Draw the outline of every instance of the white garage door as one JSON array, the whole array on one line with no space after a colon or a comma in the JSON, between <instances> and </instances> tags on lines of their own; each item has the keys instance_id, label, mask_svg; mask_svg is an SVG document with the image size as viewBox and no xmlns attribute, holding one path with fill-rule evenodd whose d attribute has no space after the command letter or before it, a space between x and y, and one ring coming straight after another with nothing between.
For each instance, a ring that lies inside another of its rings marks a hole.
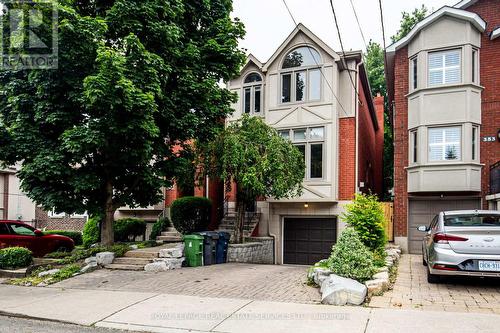
<instances>
[{"instance_id":1,"label":"white garage door","mask_svg":"<svg viewBox=\"0 0 500 333\"><path fill-rule=\"evenodd\" d=\"M447 200L437 198L430 200L422 200L410 199L409 204L409 252L417 254L421 253L422 249L422 239L424 234L415 229L419 226L424 225L428 226L435 215L442 211L456 210L479 209L481 208L480 199L474 198L469 199Z\"/></svg>"}]
</instances>

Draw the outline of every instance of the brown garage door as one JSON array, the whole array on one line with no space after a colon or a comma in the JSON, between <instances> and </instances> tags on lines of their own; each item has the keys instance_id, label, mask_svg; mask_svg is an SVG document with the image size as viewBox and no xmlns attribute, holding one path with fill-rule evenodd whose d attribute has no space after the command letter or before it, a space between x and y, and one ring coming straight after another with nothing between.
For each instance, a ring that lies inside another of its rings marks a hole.
<instances>
[{"instance_id":1,"label":"brown garage door","mask_svg":"<svg viewBox=\"0 0 500 333\"><path fill-rule=\"evenodd\" d=\"M332 245L336 243L337 227L337 219L333 217L331 218L284 218L284 264L292 264L311 265L322 259L326 259L330 256Z\"/></svg>"},{"instance_id":2,"label":"brown garage door","mask_svg":"<svg viewBox=\"0 0 500 333\"><path fill-rule=\"evenodd\" d=\"M476 209L480 209L480 199L469 199L447 200L437 198L432 200L420 200L410 199L409 204L409 252L411 253L420 254L422 250L422 243L423 233L416 230L417 227L423 225L429 226L432 219L441 211L453 210Z\"/></svg>"}]
</instances>

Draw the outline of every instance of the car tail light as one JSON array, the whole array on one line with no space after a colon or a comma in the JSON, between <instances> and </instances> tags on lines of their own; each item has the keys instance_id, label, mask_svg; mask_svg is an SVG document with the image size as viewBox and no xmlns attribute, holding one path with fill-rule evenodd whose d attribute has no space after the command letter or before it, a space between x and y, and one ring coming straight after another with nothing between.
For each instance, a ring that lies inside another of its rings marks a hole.
<instances>
[{"instance_id":1,"label":"car tail light","mask_svg":"<svg viewBox=\"0 0 500 333\"><path fill-rule=\"evenodd\" d=\"M442 233L438 233L434 235L433 239L434 243L443 244L448 244L449 241L467 241L468 239L469 238L459 237L461 236L451 235Z\"/></svg>"},{"instance_id":2,"label":"car tail light","mask_svg":"<svg viewBox=\"0 0 500 333\"><path fill-rule=\"evenodd\" d=\"M433 267L433 269L440 270L453 271L457 271L458 269L457 267L449 265L438 264L434 264Z\"/></svg>"}]
</instances>

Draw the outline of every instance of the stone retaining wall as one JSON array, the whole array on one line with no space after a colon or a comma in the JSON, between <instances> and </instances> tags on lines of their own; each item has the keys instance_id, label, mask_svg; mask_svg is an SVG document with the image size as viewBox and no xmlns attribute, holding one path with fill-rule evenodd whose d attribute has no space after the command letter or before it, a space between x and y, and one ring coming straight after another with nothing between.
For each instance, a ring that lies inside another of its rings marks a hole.
<instances>
[{"instance_id":1,"label":"stone retaining wall","mask_svg":"<svg viewBox=\"0 0 500 333\"><path fill-rule=\"evenodd\" d=\"M274 259L273 254L274 242L273 238L269 237L254 237L246 239L246 243L240 244L229 244L228 253L228 262L250 263L259 264L274 264Z\"/></svg>"}]
</instances>

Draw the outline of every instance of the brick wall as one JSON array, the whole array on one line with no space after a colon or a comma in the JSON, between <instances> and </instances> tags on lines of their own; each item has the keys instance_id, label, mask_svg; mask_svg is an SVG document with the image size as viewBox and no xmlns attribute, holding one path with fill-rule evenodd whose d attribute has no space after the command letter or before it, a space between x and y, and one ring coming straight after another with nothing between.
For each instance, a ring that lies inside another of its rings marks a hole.
<instances>
[{"instance_id":1,"label":"brick wall","mask_svg":"<svg viewBox=\"0 0 500 333\"><path fill-rule=\"evenodd\" d=\"M485 88L482 94L482 114L481 137L490 136L496 136L500 128L500 37L492 41L489 38L491 31L500 26L500 0L481 0L466 10L479 14L487 23L487 28L482 37L480 55L480 84ZM489 169L491 165L500 160L500 141L492 142L481 142L480 147L481 151L480 155L481 161L484 165L482 173L482 196L489 194ZM483 199L483 207L487 210L487 202Z\"/></svg>"},{"instance_id":2,"label":"brick wall","mask_svg":"<svg viewBox=\"0 0 500 333\"><path fill-rule=\"evenodd\" d=\"M339 121L339 200L351 200L356 191L355 176L355 160L356 142L355 133L356 123L355 118L341 118Z\"/></svg>"},{"instance_id":3,"label":"brick wall","mask_svg":"<svg viewBox=\"0 0 500 333\"><path fill-rule=\"evenodd\" d=\"M361 87L359 92L361 101L358 113L359 136L358 153L358 181L364 183L364 187L359 189L364 193L373 193L382 196L383 174L383 146L384 140L383 131L383 109L384 97L379 97L377 101L376 108L377 117L382 119L382 121L376 119L380 129L376 130L371 117L365 93L360 82L359 85ZM377 114L381 112L381 115Z\"/></svg>"},{"instance_id":4,"label":"brick wall","mask_svg":"<svg viewBox=\"0 0 500 333\"><path fill-rule=\"evenodd\" d=\"M47 212L40 208L36 207L35 215L36 221L36 227L41 229L45 228L48 230L59 230L78 231L82 231L85 224L87 220L86 218L72 218L68 215L61 218L50 218Z\"/></svg>"},{"instance_id":5,"label":"brick wall","mask_svg":"<svg viewBox=\"0 0 500 333\"><path fill-rule=\"evenodd\" d=\"M394 108L394 180L394 214L395 228L394 232L396 237L405 237L407 234L407 220L408 216L407 211L408 200L406 167L408 166L408 133L407 129L408 123L408 103L405 95L408 93L408 51L406 46L396 52L395 59L395 65Z\"/></svg>"}]
</instances>

